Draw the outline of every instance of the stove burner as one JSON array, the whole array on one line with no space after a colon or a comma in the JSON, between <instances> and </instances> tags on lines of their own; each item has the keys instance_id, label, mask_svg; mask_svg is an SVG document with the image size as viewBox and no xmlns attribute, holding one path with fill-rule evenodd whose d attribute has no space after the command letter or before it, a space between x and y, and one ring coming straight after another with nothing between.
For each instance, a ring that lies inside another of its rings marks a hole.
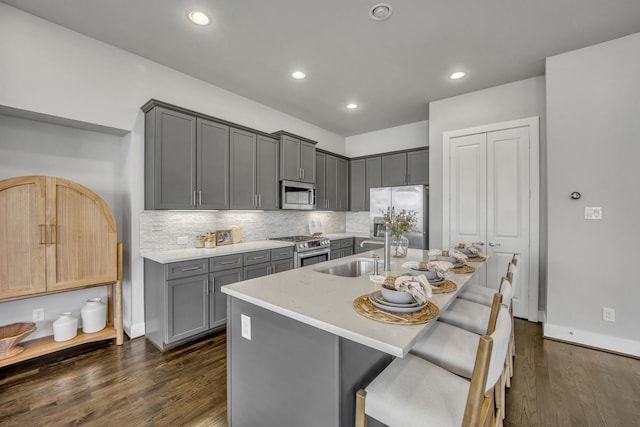
<instances>
[{"instance_id":1,"label":"stove burner","mask_svg":"<svg viewBox=\"0 0 640 427\"><path fill-rule=\"evenodd\" d=\"M319 239L319 237L300 235L296 235L298 236L287 236L281 237L271 238L271 240L277 240L291 242L303 242L312 240L317 239Z\"/></svg>"}]
</instances>

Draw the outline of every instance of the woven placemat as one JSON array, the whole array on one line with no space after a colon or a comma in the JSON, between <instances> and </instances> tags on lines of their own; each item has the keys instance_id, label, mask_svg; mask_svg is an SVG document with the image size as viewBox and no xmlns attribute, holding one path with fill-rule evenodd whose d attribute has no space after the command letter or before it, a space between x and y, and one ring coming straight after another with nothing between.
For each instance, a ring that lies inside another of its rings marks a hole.
<instances>
[{"instance_id":1,"label":"woven placemat","mask_svg":"<svg viewBox=\"0 0 640 427\"><path fill-rule=\"evenodd\" d=\"M449 280L445 280L443 284L439 286L432 285L431 288L433 293L436 294L446 293L453 292L457 289L457 285L453 282Z\"/></svg>"},{"instance_id":2,"label":"woven placemat","mask_svg":"<svg viewBox=\"0 0 640 427\"><path fill-rule=\"evenodd\" d=\"M475 268L470 266L466 264L465 263L462 267L450 269L451 272L458 274L465 274L475 272Z\"/></svg>"},{"instance_id":3,"label":"woven placemat","mask_svg":"<svg viewBox=\"0 0 640 427\"><path fill-rule=\"evenodd\" d=\"M436 318L439 313L438 307L430 301L423 309L418 311L409 313L388 313L374 306L369 299L369 295L365 294L360 296L353 301L353 307L358 313L368 318L386 323L399 324L417 324L426 323Z\"/></svg>"},{"instance_id":4,"label":"woven placemat","mask_svg":"<svg viewBox=\"0 0 640 427\"><path fill-rule=\"evenodd\" d=\"M483 256L478 256L473 258L469 257L468 256L467 262L482 262L486 260L487 259Z\"/></svg>"}]
</instances>

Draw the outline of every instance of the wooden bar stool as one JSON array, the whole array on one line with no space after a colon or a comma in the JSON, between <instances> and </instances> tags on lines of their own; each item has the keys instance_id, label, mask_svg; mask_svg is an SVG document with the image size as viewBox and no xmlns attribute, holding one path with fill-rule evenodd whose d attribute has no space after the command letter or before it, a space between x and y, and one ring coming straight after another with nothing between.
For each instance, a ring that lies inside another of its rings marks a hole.
<instances>
[{"instance_id":1,"label":"wooden bar stool","mask_svg":"<svg viewBox=\"0 0 640 427\"><path fill-rule=\"evenodd\" d=\"M359 390L356 395L356 427L365 427L369 416L391 427L453 426L476 427L485 426L496 423L494 396L493 390L503 371L510 333L510 322L501 320L500 314L495 329L492 335L479 337L474 362L473 372L470 379L464 378L412 354L396 359L363 390Z\"/></svg>"}]
</instances>

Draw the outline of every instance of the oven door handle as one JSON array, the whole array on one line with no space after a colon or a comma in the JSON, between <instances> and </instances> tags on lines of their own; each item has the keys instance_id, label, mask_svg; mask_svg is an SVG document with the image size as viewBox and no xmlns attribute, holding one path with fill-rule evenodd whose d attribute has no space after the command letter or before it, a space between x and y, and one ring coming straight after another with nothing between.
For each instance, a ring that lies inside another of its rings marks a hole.
<instances>
[{"instance_id":1,"label":"oven door handle","mask_svg":"<svg viewBox=\"0 0 640 427\"><path fill-rule=\"evenodd\" d=\"M324 248L326 249L321 249L312 251L298 252L298 257L303 258L326 254L330 254L330 248Z\"/></svg>"}]
</instances>

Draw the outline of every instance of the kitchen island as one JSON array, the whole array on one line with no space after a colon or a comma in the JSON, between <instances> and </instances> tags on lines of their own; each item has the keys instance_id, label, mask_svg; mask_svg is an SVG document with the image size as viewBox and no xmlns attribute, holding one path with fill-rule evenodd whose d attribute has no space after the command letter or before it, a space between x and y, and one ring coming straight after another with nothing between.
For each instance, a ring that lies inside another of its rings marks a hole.
<instances>
[{"instance_id":1,"label":"kitchen island","mask_svg":"<svg viewBox=\"0 0 640 427\"><path fill-rule=\"evenodd\" d=\"M355 390L364 386L388 365L394 357L404 357L435 320L425 324L413 325L388 324L367 318L357 313L352 306L354 298L380 288L369 280L369 272L357 277L342 277L315 271L361 259L370 259L373 254L384 257L382 249L225 286L221 290L228 295L228 401L229 425L233 427L257 426L353 426ZM431 300L441 311L445 310L472 276L452 274L449 278L459 286L455 292L434 295ZM420 261L428 258L425 250L410 250L407 259L392 259L388 274L397 275L413 271L400 265L405 261Z\"/></svg>"}]
</instances>

